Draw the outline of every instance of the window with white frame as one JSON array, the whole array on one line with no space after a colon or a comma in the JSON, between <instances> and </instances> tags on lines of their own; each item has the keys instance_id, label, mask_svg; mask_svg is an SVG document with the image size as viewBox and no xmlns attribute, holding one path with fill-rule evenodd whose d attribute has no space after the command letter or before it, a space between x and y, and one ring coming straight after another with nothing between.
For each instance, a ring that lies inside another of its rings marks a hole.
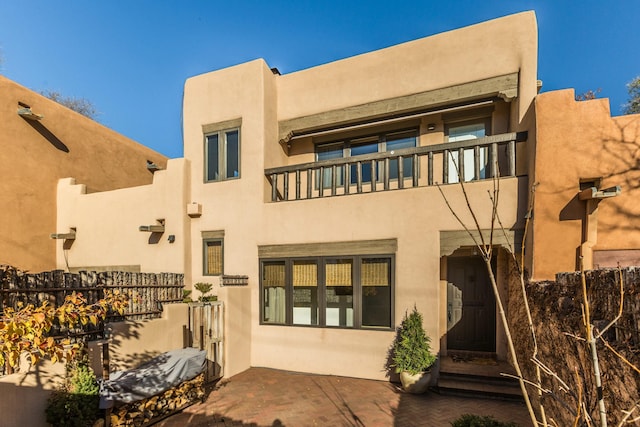
<instances>
[{"instance_id":1,"label":"window with white frame","mask_svg":"<svg viewBox=\"0 0 640 427\"><path fill-rule=\"evenodd\" d=\"M490 134L490 118L476 120L449 124L445 127L447 135L447 141L450 142L464 141L482 138ZM465 182L475 180L475 156L474 149L470 148L463 151L463 178ZM448 183L454 183L459 182L460 167L458 150L449 152L448 169ZM481 147L479 151L479 159L480 169L478 173L479 180L488 177L488 147Z\"/></svg>"},{"instance_id":2,"label":"window with white frame","mask_svg":"<svg viewBox=\"0 0 640 427\"><path fill-rule=\"evenodd\" d=\"M205 182L211 182L235 179L240 178L240 128L234 128L208 133L205 136Z\"/></svg>"},{"instance_id":3,"label":"window with white frame","mask_svg":"<svg viewBox=\"0 0 640 427\"><path fill-rule=\"evenodd\" d=\"M260 261L261 315L261 324L377 329L388 329L393 327L393 297L394 257L390 255L363 255L359 256L335 256L270 259L264 259Z\"/></svg>"}]
</instances>

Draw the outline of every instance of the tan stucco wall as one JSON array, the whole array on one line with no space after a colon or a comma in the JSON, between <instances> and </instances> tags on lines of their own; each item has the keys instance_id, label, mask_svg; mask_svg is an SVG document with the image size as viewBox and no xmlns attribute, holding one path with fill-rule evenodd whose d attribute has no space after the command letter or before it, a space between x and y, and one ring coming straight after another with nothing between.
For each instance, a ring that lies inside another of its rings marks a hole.
<instances>
[{"instance_id":1,"label":"tan stucco wall","mask_svg":"<svg viewBox=\"0 0 640 427\"><path fill-rule=\"evenodd\" d=\"M164 304L161 318L149 320L128 321L112 323L107 326L109 333L109 351L110 371L113 372L135 368L154 357L168 351L183 348L183 330L188 324L188 304ZM90 358L93 369L98 377L102 377L102 342L91 342L89 348Z\"/></svg>"},{"instance_id":2,"label":"tan stucco wall","mask_svg":"<svg viewBox=\"0 0 640 427\"><path fill-rule=\"evenodd\" d=\"M0 220L2 235L0 242L0 263L14 265L19 268L36 272L56 268L56 242L48 238L50 234L56 232L56 188L58 179L72 176L87 185L89 191L101 191L151 183L152 175L146 168L146 159L165 167L166 157L5 78L0 75L0 144L4 147L0 151L0 162L3 166L0 172L0 192L4 197ZM33 112L44 115L43 119L32 126L29 121L17 115L19 101L31 106Z\"/></svg>"},{"instance_id":3,"label":"tan stucco wall","mask_svg":"<svg viewBox=\"0 0 640 427\"><path fill-rule=\"evenodd\" d=\"M48 361L43 361L36 366L24 372L11 374L0 378L0 413L2 417L1 425L6 426L17 426L44 427L49 425L46 421L45 410L47 406L47 400L53 390L61 386L65 373L65 367L63 363L52 364Z\"/></svg>"},{"instance_id":4,"label":"tan stucco wall","mask_svg":"<svg viewBox=\"0 0 640 427\"><path fill-rule=\"evenodd\" d=\"M520 122L536 93L537 65L537 26L534 12L530 11L508 16L424 38L278 77L278 108L279 120L283 120L409 94L452 86L516 72L520 73L519 99L515 113L516 124Z\"/></svg>"},{"instance_id":5,"label":"tan stucco wall","mask_svg":"<svg viewBox=\"0 0 640 427\"><path fill-rule=\"evenodd\" d=\"M61 179L58 186L58 207L57 227L58 233L66 233L71 228L76 228L76 240L64 250L65 241L58 240L57 265L59 269L110 266L139 266L139 272L185 272L190 264L186 251L190 244L187 213L189 173L188 161L184 159L172 159L167 162L167 169L155 172L152 184L96 193L85 194L85 186L72 178ZM139 231L140 225L155 225L159 219L165 220L165 231L162 235ZM168 241L170 235L175 236L174 244Z\"/></svg>"},{"instance_id":6,"label":"tan stucco wall","mask_svg":"<svg viewBox=\"0 0 640 427\"><path fill-rule=\"evenodd\" d=\"M297 141L288 158L278 139L279 121L519 72L519 97L510 105L499 105L494 114L495 132L523 130L522 119L536 93L537 32L534 13L527 12L286 75L273 75L264 61L258 60L187 79L184 93L184 155L191 160L191 201L202 204L203 216L191 220L192 282L203 281L216 283L214 291L226 303L227 337L227 376L253 366L380 379L385 379L384 363L394 335L392 331L351 330L260 325L258 245L266 245L352 241L394 238L399 242L396 255L395 324L399 324L405 311L415 304L424 313L426 330L432 336L436 352L445 327L439 310L447 296L441 292L439 232L443 230L461 230L460 226L448 211L436 187L270 204L270 190L264 175L264 168L311 160L311 141ZM242 118L241 133L241 179L203 184L203 125L218 123ZM202 231L224 230L224 274L243 274L249 276L249 287L219 287L217 277L202 276ZM503 179L500 189L500 216L506 228L518 227L518 200L526 200L526 179ZM482 228L489 228L491 210L487 191L493 187L490 181L467 185ZM458 185L450 185L442 189L467 223L472 224ZM442 142L443 128L438 120L435 134L421 136L421 145Z\"/></svg>"},{"instance_id":7,"label":"tan stucco wall","mask_svg":"<svg viewBox=\"0 0 640 427\"><path fill-rule=\"evenodd\" d=\"M611 118L608 98L580 102L574 101L574 90L563 90L540 94L535 101L537 143L535 163L535 180L538 184L535 194L533 241L533 278L538 279L551 279L558 272L575 270L577 249L581 245L582 229L582 220L585 214L585 202L577 200L580 179L603 177L601 188L621 185L622 194L614 198L602 200L597 207L597 240L592 250L608 250L619 249L640 250L640 235L633 223L640 213L638 181L640 174L636 166L638 159L637 149L640 144L640 114ZM586 263L585 269L594 267Z\"/></svg>"},{"instance_id":8,"label":"tan stucco wall","mask_svg":"<svg viewBox=\"0 0 640 427\"><path fill-rule=\"evenodd\" d=\"M229 376L251 367L252 326L255 322L255 301L257 285L257 238L269 222L264 216L264 196L265 188L264 169L265 147L277 140L277 123L275 119L274 77L266 63L260 59L248 63L188 79L185 85L184 112L185 157L191 159L192 182L191 200L203 205L203 216L191 220L192 281L218 284L218 277L202 276L202 231L224 230L224 274L249 275L251 292L246 288L217 288L218 295L226 304L227 365L224 370ZM241 138L241 179L208 183L203 183L203 136L202 125L238 118L242 117ZM269 154L276 157L282 154Z\"/></svg>"},{"instance_id":9,"label":"tan stucco wall","mask_svg":"<svg viewBox=\"0 0 640 427\"><path fill-rule=\"evenodd\" d=\"M442 324L439 309L442 301L446 301L446 290L442 293L440 285L440 230L458 230L460 226L448 210L437 187L400 191L300 202L268 204L265 215L270 226L266 227L261 237L263 243L272 244L398 238L398 250L396 254L395 325L399 324L405 311L415 306L423 313L427 333L433 338L434 350L438 351L440 338L446 331L446 322ZM252 356L253 365L312 372L380 379L385 379L386 353L394 338L394 332L355 330L326 329L254 325ZM518 179L509 179L501 182L501 217L509 227L514 226L517 211ZM491 186L490 182L468 184L472 205L479 215L481 228L489 228L491 208L487 193ZM443 186L444 194L466 224L472 225L459 185ZM258 289L251 296L254 316L259 317ZM258 275L257 264L253 275Z\"/></svg>"}]
</instances>

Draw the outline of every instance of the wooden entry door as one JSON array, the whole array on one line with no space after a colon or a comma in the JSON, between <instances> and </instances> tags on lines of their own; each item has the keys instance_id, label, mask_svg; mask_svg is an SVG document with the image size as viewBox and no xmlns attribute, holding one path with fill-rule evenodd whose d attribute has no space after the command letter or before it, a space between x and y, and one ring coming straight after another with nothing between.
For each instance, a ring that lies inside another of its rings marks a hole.
<instances>
[{"instance_id":1,"label":"wooden entry door","mask_svg":"<svg viewBox=\"0 0 640 427\"><path fill-rule=\"evenodd\" d=\"M447 315L450 322L450 328L447 334L447 346L449 350L495 352L496 326L495 300L484 261L479 257L449 257L447 267L447 279L453 291L448 295L457 295L457 301L447 301L448 311Z\"/></svg>"}]
</instances>

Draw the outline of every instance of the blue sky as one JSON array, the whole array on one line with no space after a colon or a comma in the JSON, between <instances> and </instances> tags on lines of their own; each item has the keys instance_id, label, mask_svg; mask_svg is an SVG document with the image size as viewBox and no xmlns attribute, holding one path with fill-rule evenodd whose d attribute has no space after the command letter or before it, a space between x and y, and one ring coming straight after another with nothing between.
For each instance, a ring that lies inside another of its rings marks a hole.
<instances>
[{"instance_id":1,"label":"blue sky","mask_svg":"<svg viewBox=\"0 0 640 427\"><path fill-rule=\"evenodd\" d=\"M0 0L0 74L36 91L55 90L66 95L87 98L96 105L101 123L170 157L182 157L181 103L184 81L188 77L262 57L284 74L343 58L525 10L536 10L539 29L539 77L543 82L543 91L574 87L577 93L600 89L599 97L609 97L613 115L621 114L621 107L627 100L626 83L640 73L640 0L612 1L542 0L538 1L498 0L476 1L347 1L218 1L114 0L106 1Z\"/></svg>"}]
</instances>

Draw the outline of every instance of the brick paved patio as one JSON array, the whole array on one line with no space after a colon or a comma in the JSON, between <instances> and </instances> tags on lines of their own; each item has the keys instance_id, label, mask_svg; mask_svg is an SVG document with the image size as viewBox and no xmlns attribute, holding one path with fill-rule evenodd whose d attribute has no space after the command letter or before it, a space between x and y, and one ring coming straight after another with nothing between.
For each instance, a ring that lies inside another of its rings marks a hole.
<instances>
[{"instance_id":1,"label":"brick paved patio","mask_svg":"<svg viewBox=\"0 0 640 427\"><path fill-rule=\"evenodd\" d=\"M497 400L445 396L432 392L422 395L409 395L397 390L396 386L388 382L296 373L262 368L252 368L244 372L221 382L210 394L206 402L194 405L156 425L160 427L209 426L295 427L302 426L450 426L450 422L463 414L491 415L501 421L513 421L524 427L531 426L524 404Z\"/></svg>"}]
</instances>

